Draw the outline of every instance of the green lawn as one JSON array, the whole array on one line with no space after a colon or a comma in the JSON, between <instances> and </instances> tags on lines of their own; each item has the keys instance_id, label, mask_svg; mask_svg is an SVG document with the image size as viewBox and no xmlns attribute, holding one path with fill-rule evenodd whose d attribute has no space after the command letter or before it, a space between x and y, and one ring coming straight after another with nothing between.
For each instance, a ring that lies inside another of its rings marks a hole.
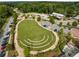
<instances>
[{"instance_id":1,"label":"green lawn","mask_svg":"<svg viewBox=\"0 0 79 59\"><path fill-rule=\"evenodd\" d=\"M27 47L29 47L31 51L32 50L37 50L37 51L46 49L50 47L55 41L55 37L53 33L52 32L45 29L44 29L37 24L34 20L26 20L22 21L19 25L18 30L18 42L21 47L25 49Z\"/></svg>"}]
</instances>

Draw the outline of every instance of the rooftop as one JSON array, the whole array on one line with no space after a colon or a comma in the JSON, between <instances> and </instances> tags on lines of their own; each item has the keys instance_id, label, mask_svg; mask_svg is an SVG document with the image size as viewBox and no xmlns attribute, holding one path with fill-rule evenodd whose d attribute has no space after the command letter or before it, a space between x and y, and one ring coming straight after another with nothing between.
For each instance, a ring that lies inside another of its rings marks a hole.
<instances>
[{"instance_id":1,"label":"rooftop","mask_svg":"<svg viewBox=\"0 0 79 59\"><path fill-rule=\"evenodd\" d=\"M63 16L61 17L65 16L62 14L53 12L52 14L54 15Z\"/></svg>"},{"instance_id":2,"label":"rooftop","mask_svg":"<svg viewBox=\"0 0 79 59\"><path fill-rule=\"evenodd\" d=\"M75 19L79 19L79 15L78 14L75 18L74 16Z\"/></svg>"},{"instance_id":3,"label":"rooftop","mask_svg":"<svg viewBox=\"0 0 79 59\"><path fill-rule=\"evenodd\" d=\"M73 37L75 38L79 38L79 29L77 28L72 28L71 31Z\"/></svg>"}]
</instances>

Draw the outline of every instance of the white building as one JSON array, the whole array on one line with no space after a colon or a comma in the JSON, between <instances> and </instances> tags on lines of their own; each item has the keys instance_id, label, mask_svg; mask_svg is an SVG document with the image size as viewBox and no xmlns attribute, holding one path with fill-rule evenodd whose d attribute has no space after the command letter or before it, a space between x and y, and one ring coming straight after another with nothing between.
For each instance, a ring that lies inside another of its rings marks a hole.
<instances>
[{"instance_id":1,"label":"white building","mask_svg":"<svg viewBox=\"0 0 79 59\"><path fill-rule=\"evenodd\" d=\"M79 15L78 14L75 18L74 16L75 19L79 19Z\"/></svg>"},{"instance_id":2,"label":"white building","mask_svg":"<svg viewBox=\"0 0 79 59\"><path fill-rule=\"evenodd\" d=\"M64 15L62 14L57 13L53 12L52 15L53 16L57 17L59 19L63 19L64 17Z\"/></svg>"}]
</instances>

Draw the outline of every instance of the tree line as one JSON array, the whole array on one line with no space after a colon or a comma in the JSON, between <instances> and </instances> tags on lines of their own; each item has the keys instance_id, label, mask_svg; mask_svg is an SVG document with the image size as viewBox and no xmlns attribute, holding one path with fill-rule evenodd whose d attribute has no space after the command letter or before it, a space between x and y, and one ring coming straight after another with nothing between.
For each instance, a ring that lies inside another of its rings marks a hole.
<instances>
[{"instance_id":1,"label":"tree line","mask_svg":"<svg viewBox=\"0 0 79 59\"><path fill-rule=\"evenodd\" d=\"M53 12L61 13L67 16L68 17L70 17L75 16L79 14L79 10L78 12L79 8L78 9L79 5L79 2L8 2L10 3L5 3L8 5L12 7L16 7L22 12L27 12L25 13L30 12L46 13L51 14Z\"/></svg>"},{"instance_id":2,"label":"tree line","mask_svg":"<svg viewBox=\"0 0 79 59\"><path fill-rule=\"evenodd\" d=\"M2 4L4 5L0 5L0 31L1 29L7 20L7 17L11 16L12 11L10 7L6 5Z\"/></svg>"},{"instance_id":3,"label":"tree line","mask_svg":"<svg viewBox=\"0 0 79 59\"><path fill-rule=\"evenodd\" d=\"M79 2L4 2L0 3L0 29L6 21L5 18L11 15L12 14L12 10L13 8L17 8L22 12L26 13L31 12L44 13L50 14L54 12L61 13L67 16L67 17L71 17L75 16L79 14L79 10L78 12L79 8L78 9L79 5Z\"/></svg>"}]
</instances>

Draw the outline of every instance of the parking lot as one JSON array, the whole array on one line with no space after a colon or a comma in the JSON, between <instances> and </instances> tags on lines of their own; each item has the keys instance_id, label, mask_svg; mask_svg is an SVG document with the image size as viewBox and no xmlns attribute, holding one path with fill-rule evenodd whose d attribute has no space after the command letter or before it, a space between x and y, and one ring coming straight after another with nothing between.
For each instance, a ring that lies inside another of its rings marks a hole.
<instances>
[{"instance_id":1,"label":"parking lot","mask_svg":"<svg viewBox=\"0 0 79 59\"><path fill-rule=\"evenodd\" d=\"M2 36L0 38L0 57L5 56L6 51L5 53L6 44L8 43L8 41L10 34L10 30L11 30L10 26L13 21L13 17L10 17L8 22L7 23L5 29L4 27L4 32Z\"/></svg>"}]
</instances>

